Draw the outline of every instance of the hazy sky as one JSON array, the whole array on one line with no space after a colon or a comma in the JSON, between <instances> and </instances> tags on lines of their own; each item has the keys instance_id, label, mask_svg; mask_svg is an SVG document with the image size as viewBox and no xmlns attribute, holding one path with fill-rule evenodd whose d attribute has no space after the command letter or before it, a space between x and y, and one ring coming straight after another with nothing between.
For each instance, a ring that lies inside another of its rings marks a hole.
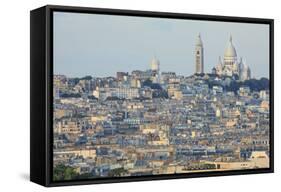
<instances>
[{"instance_id":1,"label":"hazy sky","mask_svg":"<svg viewBox=\"0 0 281 192\"><path fill-rule=\"evenodd\" d=\"M160 60L160 71L172 71L178 74L187 76L193 74L195 70L195 60L194 51L197 34L201 34L204 47L204 56L205 72L211 72L211 70L218 62L218 57L223 56L230 34L233 36L233 43L237 51L238 57L242 56L250 67L252 72L252 76L257 78L269 76L269 25L263 24L250 24L206 21L137 17L87 14L54 12L54 74L63 74L72 77L80 77L88 75L95 76L115 76L117 71L131 72L133 70L142 70L149 69L151 60L154 55Z\"/></svg>"}]
</instances>

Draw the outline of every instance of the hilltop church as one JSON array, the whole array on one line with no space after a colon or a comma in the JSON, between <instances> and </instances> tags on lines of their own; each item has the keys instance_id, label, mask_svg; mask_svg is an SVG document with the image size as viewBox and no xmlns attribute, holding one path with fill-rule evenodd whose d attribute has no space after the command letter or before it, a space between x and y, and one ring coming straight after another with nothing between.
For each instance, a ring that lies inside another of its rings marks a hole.
<instances>
[{"instance_id":1,"label":"hilltop church","mask_svg":"<svg viewBox=\"0 0 281 192\"><path fill-rule=\"evenodd\" d=\"M230 36L226 49L225 49L223 61L222 62L221 57L219 57L219 61L217 65L212 69L212 73L213 73L219 76L237 76L239 80L243 81L247 80L251 78L251 71L249 67L243 62L242 57L238 61L237 54L237 53L232 41L232 36ZM195 52L195 59L196 73L204 73L203 46L202 40L200 35L199 34L196 41Z\"/></svg>"}]
</instances>

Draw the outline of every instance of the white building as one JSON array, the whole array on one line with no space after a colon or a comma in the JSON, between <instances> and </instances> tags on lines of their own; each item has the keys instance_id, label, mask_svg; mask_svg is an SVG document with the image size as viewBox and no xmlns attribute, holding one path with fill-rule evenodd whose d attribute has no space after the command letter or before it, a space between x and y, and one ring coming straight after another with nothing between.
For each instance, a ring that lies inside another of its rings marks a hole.
<instances>
[{"instance_id":1,"label":"white building","mask_svg":"<svg viewBox=\"0 0 281 192\"><path fill-rule=\"evenodd\" d=\"M158 59L154 56L151 62L151 63L152 79L151 79L153 83L159 83L160 79L160 63Z\"/></svg>"},{"instance_id":2,"label":"white building","mask_svg":"<svg viewBox=\"0 0 281 192\"><path fill-rule=\"evenodd\" d=\"M243 81L251 78L251 73L250 69L241 58L238 61L237 57L237 53L232 41L232 36L230 36L229 41L225 50L224 55L223 62L219 56L219 61L217 65L213 70L217 75L232 76L237 75L239 79Z\"/></svg>"}]
</instances>

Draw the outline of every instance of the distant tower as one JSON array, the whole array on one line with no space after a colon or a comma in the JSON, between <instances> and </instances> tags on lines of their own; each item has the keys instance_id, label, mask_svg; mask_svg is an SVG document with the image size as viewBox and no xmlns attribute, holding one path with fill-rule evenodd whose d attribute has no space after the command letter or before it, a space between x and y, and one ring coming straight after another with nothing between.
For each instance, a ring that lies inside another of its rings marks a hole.
<instances>
[{"instance_id":1,"label":"distant tower","mask_svg":"<svg viewBox=\"0 0 281 192\"><path fill-rule=\"evenodd\" d=\"M195 50L195 73L198 74L204 73L204 58L203 45L200 34L199 34L196 41Z\"/></svg>"},{"instance_id":2,"label":"distant tower","mask_svg":"<svg viewBox=\"0 0 281 192\"><path fill-rule=\"evenodd\" d=\"M158 59L154 56L151 62L152 79L152 81L155 83L159 83L160 75L160 63Z\"/></svg>"}]
</instances>

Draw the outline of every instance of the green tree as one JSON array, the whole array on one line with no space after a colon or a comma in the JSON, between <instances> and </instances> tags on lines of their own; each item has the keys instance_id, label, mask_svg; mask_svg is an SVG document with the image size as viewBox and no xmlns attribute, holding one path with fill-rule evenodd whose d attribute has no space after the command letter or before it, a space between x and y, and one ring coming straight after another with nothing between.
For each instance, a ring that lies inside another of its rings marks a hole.
<instances>
[{"instance_id":1,"label":"green tree","mask_svg":"<svg viewBox=\"0 0 281 192\"><path fill-rule=\"evenodd\" d=\"M79 174L77 173L73 167L62 165L64 164L59 164L54 167L53 176L54 181L67 180L69 180L77 178Z\"/></svg>"},{"instance_id":2,"label":"green tree","mask_svg":"<svg viewBox=\"0 0 281 192\"><path fill-rule=\"evenodd\" d=\"M89 76L85 76L80 79L81 80L91 80L92 78L92 76L88 75Z\"/></svg>"},{"instance_id":3,"label":"green tree","mask_svg":"<svg viewBox=\"0 0 281 192\"><path fill-rule=\"evenodd\" d=\"M129 172L126 170L122 167L123 168L118 168L110 170L109 175L108 173L109 177L122 176L127 173Z\"/></svg>"}]
</instances>

